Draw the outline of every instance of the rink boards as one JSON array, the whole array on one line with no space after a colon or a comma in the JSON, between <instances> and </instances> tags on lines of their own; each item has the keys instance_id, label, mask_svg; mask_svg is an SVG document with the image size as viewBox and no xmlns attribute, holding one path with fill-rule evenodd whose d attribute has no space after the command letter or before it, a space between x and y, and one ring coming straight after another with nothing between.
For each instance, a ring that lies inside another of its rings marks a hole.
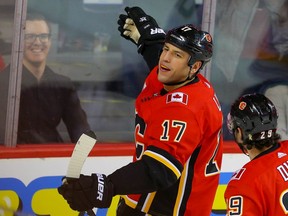
<instances>
[{"instance_id":1,"label":"rink boards","mask_svg":"<svg viewBox=\"0 0 288 216\"><path fill-rule=\"evenodd\" d=\"M26 215L49 215L53 216L66 215L73 216L79 215L79 212L71 210L64 200L57 192L57 188L61 183L62 176L65 176L73 146L69 145L59 145L31 146L14 149L1 148L0 159L0 215L12 216L14 211L18 211ZM127 144L100 144L95 147L85 162L82 172L84 174L89 174L93 172L108 174L128 163L132 160L133 145ZM228 143L224 149L223 162L219 185L213 206L212 216L225 216L225 204L223 196L226 186L233 172L239 168L248 161L248 157L243 154L239 153L238 149L234 148L234 144ZM115 211L117 201L119 197L115 197L111 206L109 209L94 209L98 216L113 216Z\"/></svg>"}]
</instances>

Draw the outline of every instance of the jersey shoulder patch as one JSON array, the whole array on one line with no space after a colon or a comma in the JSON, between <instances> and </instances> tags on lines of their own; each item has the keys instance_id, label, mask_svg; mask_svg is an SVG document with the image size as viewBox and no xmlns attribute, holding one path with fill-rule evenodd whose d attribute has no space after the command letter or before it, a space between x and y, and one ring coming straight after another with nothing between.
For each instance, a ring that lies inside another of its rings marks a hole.
<instances>
[{"instance_id":1,"label":"jersey shoulder patch","mask_svg":"<svg viewBox=\"0 0 288 216\"><path fill-rule=\"evenodd\" d=\"M172 92L174 93L167 94L166 99L166 103L176 102L181 103L187 105L188 101L188 95L186 93L180 92Z\"/></svg>"}]
</instances>

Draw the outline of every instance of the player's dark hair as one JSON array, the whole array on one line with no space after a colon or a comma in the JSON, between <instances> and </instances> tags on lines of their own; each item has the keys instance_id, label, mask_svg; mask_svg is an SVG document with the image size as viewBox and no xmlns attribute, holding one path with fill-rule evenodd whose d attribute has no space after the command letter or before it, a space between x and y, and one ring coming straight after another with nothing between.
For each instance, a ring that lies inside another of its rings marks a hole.
<instances>
[{"instance_id":1,"label":"player's dark hair","mask_svg":"<svg viewBox=\"0 0 288 216\"><path fill-rule=\"evenodd\" d=\"M265 147L268 147L276 145L279 141L281 137L278 133L274 133L276 134L273 134L271 138L263 139L265 140L253 141L246 141L246 147L248 150L252 149L253 145L256 149L261 150Z\"/></svg>"}]
</instances>

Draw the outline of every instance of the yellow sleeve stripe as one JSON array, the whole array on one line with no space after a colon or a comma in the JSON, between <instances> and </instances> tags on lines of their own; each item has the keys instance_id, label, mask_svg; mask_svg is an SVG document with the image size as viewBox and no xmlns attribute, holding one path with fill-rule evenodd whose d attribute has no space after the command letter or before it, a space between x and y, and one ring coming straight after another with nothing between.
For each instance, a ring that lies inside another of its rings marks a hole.
<instances>
[{"instance_id":1,"label":"yellow sleeve stripe","mask_svg":"<svg viewBox=\"0 0 288 216\"><path fill-rule=\"evenodd\" d=\"M146 150L144 153L144 155L146 155L160 162L170 169L177 177L177 180L181 175L181 173L177 167L166 158L161 155L149 150Z\"/></svg>"}]
</instances>

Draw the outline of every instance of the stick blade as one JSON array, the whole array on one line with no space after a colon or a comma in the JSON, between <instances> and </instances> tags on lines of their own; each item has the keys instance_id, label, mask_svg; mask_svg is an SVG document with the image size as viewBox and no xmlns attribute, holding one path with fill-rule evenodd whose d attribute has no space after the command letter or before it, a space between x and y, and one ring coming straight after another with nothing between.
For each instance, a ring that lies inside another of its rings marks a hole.
<instances>
[{"instance_id":1,"label":"stick blade","mask_svg":"<svg viewBox=\"0 0 288 216\"><path fill-rule=\"evenodd\" d=\"M90 132L84 133L82 134L78 140L72 154L68 167L66 177L71 178L79 178L82 168L87 157L97 141L95 133L92 131L88 131Z\"/></svg>"}]
</instances>

